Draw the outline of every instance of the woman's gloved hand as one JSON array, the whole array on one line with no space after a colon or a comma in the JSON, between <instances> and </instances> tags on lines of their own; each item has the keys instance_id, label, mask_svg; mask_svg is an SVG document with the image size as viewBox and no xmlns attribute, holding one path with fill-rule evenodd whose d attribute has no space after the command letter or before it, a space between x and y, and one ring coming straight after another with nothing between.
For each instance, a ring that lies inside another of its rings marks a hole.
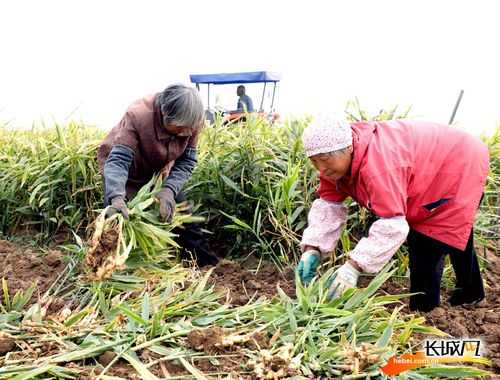
<instances>
[{"instance_id":1,"label":"woman's gloved hand","mask_svg":"<svg viewBox=\"0 0 500 380\"><path fill-rule=\"evenodd\" d=\"M341 296L348 289L356 287L360 273L350 262L346 262L333 274L331 283L329 287L328 294L328 299L332 300Z\"/></svg>"},{"instance_id":2,"label":"woman's gloved hand","mask_svg":"<svg viewBox=\"0 0 500 380\"><path fill-rule=\"evenodd\" d=\"M302 254L300 261L297 267L297 272L303 284L309 284L312 280L316 274L318 268L321 263L321 255L319 251L314 249L309 249Z\"/></svg>"}]
</instances>

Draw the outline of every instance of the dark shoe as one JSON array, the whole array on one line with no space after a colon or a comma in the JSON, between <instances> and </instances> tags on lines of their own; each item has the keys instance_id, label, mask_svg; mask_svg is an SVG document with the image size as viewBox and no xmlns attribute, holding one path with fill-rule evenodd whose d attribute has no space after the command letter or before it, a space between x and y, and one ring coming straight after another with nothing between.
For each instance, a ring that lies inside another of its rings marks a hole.
<instances>
[{"instance_id":1,"label":"dark shoe","mask_svg":"<svg viewBox=\"0 0 500 380\"><path fill-rule=\"evenodd\" d=\"M462 289L456 289L451 296L448 301L451 306L470 305L475 305L484 300L485 296L484 292L480 292L479 294L472 294L463 292Z\"/></svg>"},{"instance_id":2,"label":"dark shoe","mask_svg":"<svg viewBox=\"0 0 500 380\"><path fill-rule=\"evenodd\" d=\"M435 308L440 306L440 300L439 291L434 291L432 295L433 296L429 296L423 293L423 292L410 296L409 303L409 308L411 311L428 312L432 311Z\"/></svg>"},{"instance_id":3,"label":"dark shoe","mask_svg":"<svg viewBox=\"0 0 500 380\"><path fill-rule=\"evenodd\" d=\"M177 228L172 231L178 235L176 242L182 247L180 254L181 258L185 260L192 260L196 261L197 265L201 267L208 265L215 265L219 262L219 258L209 250L208 242L204 234L200 225L196 223L188 223L181 228Z\"/></svg>"},{"instance_id":4,"label":"dark shoe","mask_svg":"<svg viewBox=\"0 0 500 380\"><path fill-rule=\"evenodd\" d=\"M220 259L219 257L214 254L209 252L206 252L201 255L199 255L196 259L196 261L199 267L203 267L208 265L215 266L219 263Z\"/></svg>"},{"instance_id":5,"label":"dark shoe","mask_svg":"<svg viewBox=\"0 0 500 380\"><path fill-rule=\"evenodd\" d=\"M422 303L417 304L415 303L411 303L411 301L409 307L410 311L420 312L425 313L430 312L437 307L441 306L438 303L437 305Z\"/></svg>"}]
</instances>

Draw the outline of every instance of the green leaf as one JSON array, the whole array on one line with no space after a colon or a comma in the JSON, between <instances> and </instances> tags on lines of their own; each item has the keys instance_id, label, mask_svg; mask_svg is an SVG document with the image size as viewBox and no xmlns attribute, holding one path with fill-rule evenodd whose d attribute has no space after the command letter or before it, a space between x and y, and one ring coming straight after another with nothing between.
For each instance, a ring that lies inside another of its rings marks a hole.
<instances>
[{"instance_id":1,"label":"green leaf","mask_svg":"<svg viewBox=\"0 0 500 380\"><path fill-rule=\"evenodd\" d=\"M9 292L8 284L6 279L4 278L2 278L2 288L4 296L4 304L7 310L9 311L12 309L11 306Z\"/></svg>"},{"instance_id":2,"label":"green leaf","mask_svg":"<svg viewBox=\"0 0 500 380\"><path fill-rule=\"evenodd\" d=\"M374 278L366 288L356 291L353 296L348 299L343 308L350 310L358 306L363 302L373 295L381 287L383 283L389 279L396 270L389 271L392 265L389 264Z\"/></svg>"},{"instance_id":3,"label":"green leaf","mask_svg":"<svg viewBox=\"0 0 500 380\"><path fill-rule=\"evenodd\" d=\"M226 212L220 211L221 213L227 217L237 225L242 228L249 231L253 231L251 227L246 223L238 218L225 213Z\"/></svg>"},{"instance_id":4,"label":"green leaf","mask_svg":"<svg viewBox=\"0 0 500 380\"><path fill-rule=\"evenodd\" d=\"M77 323L90 313L91 309L85 309L80 312L76 314L73 315L64 322L65 327L69 327Z\"/></svg>"},{"instance_id":5,"label":"green leaf","mask_svg":"<svg viewBox=\"0 0 500 380\"><path fill-rule=\"evenodd\" d=\"M118 308L120 310L131 319L135 322L143 326L147 326L148 325L148 321L144 319L139 315L123 305L119 305Z\"/></svg>"},{"instance_id":6,"label":"green leaf","mask_svg":"<svg viewBox=\"0 0 500 380\"><path fill-rule=\"evenodd\" d=\"M153 316L153 320L151 328L150 336L153 338L160 334L161 330L161 323L163 316L163 312L161 311L157 311Z\"/></svg>"},{"instance_id":7,"label":"green leaf","mask_svg":"<svg viewBox=\"0 0 500 380\"><path fill-rule=\"evenodd\" d=\"M150 293L146 292L143 297L142 303L142 307L141 316L144 321L149 321L150 315L150 309L149 294Z\"/></svg>"},{"instance_id":8,"label":"green leaf","mask_svg":"<svg viewBox=\"0 0 500 380\"><path fill-rule=\"evenodd\" d=\"M250 197L242 191L234 181L227 177L223 174L219 173L219 175L226 185L237 192L245 197Z\"/></svg>"},{"instance_id":9,"label":"green leaf","mask_svg":"<svg viewBox=\"0 0 500 380\"><path fill-rule=\"evenodd\" d=\"M205 326L210 325L224 317L223 315L211 315L213 316L208 316L200 317L193 319L192 322L194 325L201 326Z\"/></svg>"},{"instance_id":10,"label":"green leaf","mask_svg":"<svg viewBox=\"0 0 500 380\"><path fill-rule=\"evenodd\" d=\"M16 294L12 303L12 309L17 311L21 311L31 299L32 296L34 292L37 287L37 283L33 283L29 288L24 291L18 291Z\"/></svg>"},{"instance_id":11,"label":"green leaf","mask_svg":"<svg viewBox=\"0 0 500 380\"><path fill-rule=\"evenodd\" d=\"M122 354L122 357L130 363L139 374L142 380L159 380L156 376L149 371L145 365L141 362L137 356L134 351L128 351Z\"/></svg>"},{"instance_id":12,"label":"green leaf","mask_svg":"<svg viewBox=\"0 0 500 380\"><path fill-rule=\"evenodd\" d=\"M127 342L129 342L129 339L123 339L107 344L100 344L97 346L93 346L78 350L68 352L51 357L50 362L55 363L68 362L80 360L96 356L101 353Z\"/></svg>"},{"instance_id":13,"label":"green leaf","mask_svg":"<svg viewBox=\"0 0 500 380\"><path fill-rule=\"evenodd\" d=\"M27 372L23 373L11 378L11 380L24 380L33 379L42 374L46 373L51 370L55 366L53 365L44 365L44 366L36 368Z\"/></svg>"},{"instance_id":14,"label":"green leaf","mask_svg":"<svg viewBox=\"0 0 500 380\"><path fill-rule=\"evenodd\" d=\"M46 183L42 183L38 185L33 189L29 198L29 203L31 206L34 202L35 197L36 197L38 192L40 191L42 187L46 186Z\"/></svg>"},{"instance_id":15,"label":"green leaf","mask_svg":"<svg viewBox=\"0 0 500 380\"><path fill-rule=\"evenodd\" d=\"M376 345L381 348L386 347L390 341L392 337L394 326L393 328L395 318L396 318L399 309L396 308L393 312L390 319L387 323L387 325L377 342Z\"/></svg>"}]
</instances>

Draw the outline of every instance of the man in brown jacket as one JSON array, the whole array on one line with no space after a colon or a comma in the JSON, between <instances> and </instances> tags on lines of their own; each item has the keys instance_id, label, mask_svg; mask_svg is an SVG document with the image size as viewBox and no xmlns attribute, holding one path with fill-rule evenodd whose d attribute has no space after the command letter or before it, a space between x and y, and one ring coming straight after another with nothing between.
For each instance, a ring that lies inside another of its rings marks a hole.
<instances>
[{"instance_id":1,"label":"man in brown jacket","mask_svg":"<svg viewBox=\"0 0 500 380\"><path fill-rule=\"evenodd\" d=\"M163 186L156 196L160 204L160 216L163 221L169 222L173 215L176 203L186 200L182 188L191 175L197 161L196 147L199 133L204 123L204 112L202 102L196 89L177 83L166 88L163 92L148 96L133 103L127 110L119 124L112 129L99 148L98 159L100 170L104 180L104 206L111 206L108 211L108 216L118 212L128 219L126 200L132 199L140 188L144 185L156 174L162 173L164 177ZM176 231L179 235L178 242L183 248L183 255L194 254L199 265L214 264L219 260L209 252L200 226L195 224L187 224L182 230Z\"/></svg>"}]
</instances>

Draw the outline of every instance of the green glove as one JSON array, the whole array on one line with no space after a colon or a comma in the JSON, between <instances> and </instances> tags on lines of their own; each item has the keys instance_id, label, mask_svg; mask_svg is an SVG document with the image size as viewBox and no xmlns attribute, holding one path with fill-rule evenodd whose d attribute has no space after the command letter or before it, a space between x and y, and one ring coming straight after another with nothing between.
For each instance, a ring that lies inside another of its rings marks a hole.
<instances>
[{"instance_id":1,"label":"green glove","mask_svg":"<svg viewBox=\"0 0 500 380\"><path fill-rule=\"evenodd\" d=\"M297 272L302 282L306 285L310 283L316 274L318 268L321 262L321 255L319 251L315 250L308 250L302 254L300 261L297 267Z\"/></svg>"}]
</instances>

